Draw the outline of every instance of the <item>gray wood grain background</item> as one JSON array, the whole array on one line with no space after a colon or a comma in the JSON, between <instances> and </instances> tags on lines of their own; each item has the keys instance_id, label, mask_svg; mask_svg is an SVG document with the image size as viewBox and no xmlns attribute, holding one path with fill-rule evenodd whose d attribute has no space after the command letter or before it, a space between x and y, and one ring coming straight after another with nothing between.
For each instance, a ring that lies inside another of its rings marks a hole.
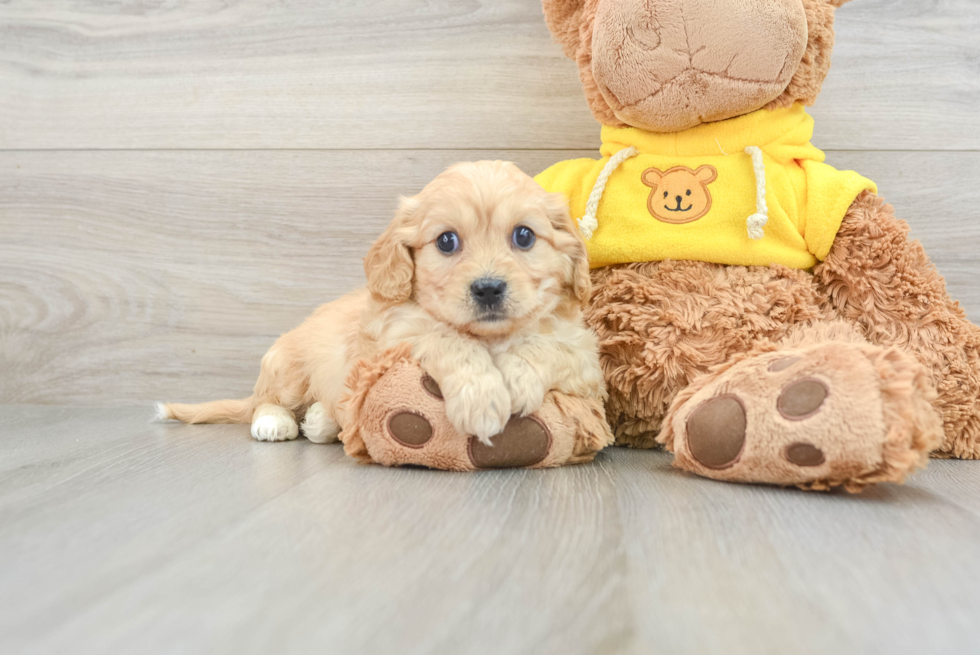
<instances>
[{"instance_id":1,"label":"gray wood grain background","mask_svg":"<svg viewBox=\"0 0 980 655\"><path fill-rule=\"evenodd\" d=\"M248 395L262 354L277 335L290 329L316 306L362 284L361 256L390 218L398 195L411 193L456 160L511 159L533 174L560 159L594 155L599 130L586 108L574 67L550 41L537 0L394 0L307 3L217 0L122 3L49 0L0 3L0 402L117 405L152 399L188 400ZM980 4L973 0L857 0L838 12L836 63L817 108L817 145L829 151L830 163L870 175L921 239L971 317L980 321L980 252L980 42Z\"/></svg>"}]
</instances>

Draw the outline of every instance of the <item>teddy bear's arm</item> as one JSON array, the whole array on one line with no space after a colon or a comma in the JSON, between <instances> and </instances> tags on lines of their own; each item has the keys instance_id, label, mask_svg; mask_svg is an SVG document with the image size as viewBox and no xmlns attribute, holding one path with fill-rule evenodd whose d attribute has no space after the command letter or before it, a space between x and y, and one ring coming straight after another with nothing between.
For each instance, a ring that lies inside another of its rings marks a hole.
<instances>
[{"instance_id":1,"label":"teddy bear's arm","mask_svg":"<svg viewBox=\"0 0 980 655\"><path fill-rule=\"evenodd\" d=\"M853 171L837 169L823 162L805 160L798 162L806 174L807 195L804 213L806 220L804 235L808 250L820 261L826 259L842 222L857 197L866 191L877 192L877 186L869 179Z\"/></svg>"}]
</instances>

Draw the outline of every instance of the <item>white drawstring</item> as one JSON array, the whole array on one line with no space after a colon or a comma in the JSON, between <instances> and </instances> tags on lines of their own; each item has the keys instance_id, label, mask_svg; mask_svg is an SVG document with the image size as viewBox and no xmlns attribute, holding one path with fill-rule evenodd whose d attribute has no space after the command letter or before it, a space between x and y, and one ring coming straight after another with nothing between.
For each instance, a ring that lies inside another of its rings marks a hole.
<instances>
[{"instance_id":1,"label":"white drawstring","mask_svg":"<svg viewBox=\"0 0 980 655\"><path fill-rule=\"evenodd\" d=\"M580 230L586 240L591 240L595 230L598 229L597 212L598 206L609 178L612 174L624 161L639 154L638 150L632 146L619 151L610 158L598 177L587 202L585 215L578 222Z\"/></svg>"},{"instance_id":2,"label":"white drawstring","mask_svg":"<svg viewBox=\"0 0 980 655\"><path fill-rule=\"evenodd\" d=\"M764 237L764 228L768 221L768 210L766 198L766 175L762 150L758 147L749 146L744 151L751 156L756 180L757 193L756 206L756 213L748 217L747 222L748 235L750 239L759 240Z\"/></svg>"}]
</instances>

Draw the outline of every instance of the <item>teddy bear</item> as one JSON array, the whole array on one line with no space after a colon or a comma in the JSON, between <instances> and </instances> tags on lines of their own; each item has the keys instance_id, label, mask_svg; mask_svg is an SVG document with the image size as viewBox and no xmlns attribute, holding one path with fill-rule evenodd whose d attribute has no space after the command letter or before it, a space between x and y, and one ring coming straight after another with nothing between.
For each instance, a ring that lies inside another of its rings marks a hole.
<instances>
[{"instance_id":1,"label":"teddy bear","mask_svg":"<svg viewBox=\"0 0 980 655\"><path fill-rule=\"evenodd\" d=\"M586 318L598 335L609 397L605 408L618 444L640 448L667 447L680 469L717 480L856 491L877 482L898 482L933 457L980 459L980 331L947 292L944 280L870 179L826 165L824 154L810 143L814 123L804 107L814 104L830 67L835 12L845 0L542 0L546 23L567 56L576 62L589 107L601 126L601 158L559 162L535 178L548 191L564 193L588 246L594 291Z\"/></svg>"}]
</instances>

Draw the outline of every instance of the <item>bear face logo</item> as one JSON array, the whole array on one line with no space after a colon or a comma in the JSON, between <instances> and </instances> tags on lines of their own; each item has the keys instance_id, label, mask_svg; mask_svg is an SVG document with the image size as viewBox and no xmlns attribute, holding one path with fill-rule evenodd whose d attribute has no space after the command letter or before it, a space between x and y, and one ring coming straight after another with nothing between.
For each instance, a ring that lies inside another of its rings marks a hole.
<instances>
[{"instance_id":1,"label":"bear face logo","mask_svg":"<svg viewBox=\"0 0 980 655\"><path fill-rule=\"evenodd\" d=\"M641 177L643 183L652 189L647 204L650 214L656 219L669 224L683 224L695 221L703 217L710 211L712 204L712 197L708 186L718 178L717 170L713 166L704 165L695 170L681 166L672 168L665 172L652 168L645 170Z\"/></svg>"}]
</instances>

